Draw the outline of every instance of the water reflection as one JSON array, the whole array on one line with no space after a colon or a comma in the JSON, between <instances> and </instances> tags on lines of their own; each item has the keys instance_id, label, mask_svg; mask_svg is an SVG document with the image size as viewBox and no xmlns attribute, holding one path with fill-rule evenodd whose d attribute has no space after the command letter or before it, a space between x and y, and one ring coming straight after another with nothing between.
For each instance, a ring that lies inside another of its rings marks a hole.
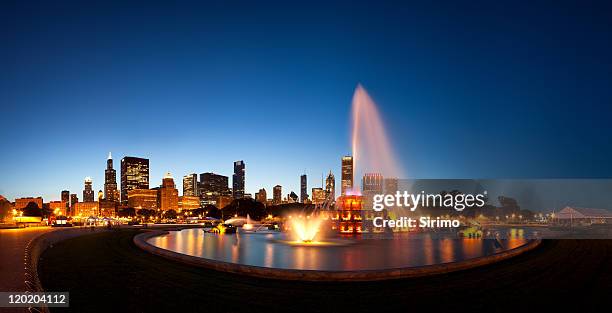
<instances>
[{"instance_id":1,"label":"water reflection","mask_svg":"<svg viewBox=\"0 0 612 313\"><path fill-rule=\"evenodd\" d=\"M417 239L400 236L385 238L354 240L347 240L348 245L318 246L296 246L287 244L285 234L248 234L242 233L221 235L206 233L200 229L187 229L180 231L174 231L164 236L151 238L149 242L158 247L193 256L222 261L256 266L292 269L317 270L358 270L421 266L426 265L459 261L492 254L524 244L527 240L523 238L522 230L509 230L516 235L497 243L492 239L460 239L451 237L441 238L421 233Z\"/></svg>"}]
</instances>

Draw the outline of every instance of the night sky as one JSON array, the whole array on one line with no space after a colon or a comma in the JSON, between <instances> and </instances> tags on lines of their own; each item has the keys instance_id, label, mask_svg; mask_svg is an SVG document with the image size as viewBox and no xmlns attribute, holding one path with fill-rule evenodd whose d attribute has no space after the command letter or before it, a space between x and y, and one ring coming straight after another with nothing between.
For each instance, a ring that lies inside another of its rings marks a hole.
<instances>
[{"instance_id":1,"label":"night sky","mask_svg":"<svg viewBox=\"0 0 612 313\"><path fill-rule=\"evenodd\" d=\"M42 195L46 201L59 199L61 189L68 189L82 198L83 177L92 176L95 190L102 189L106 156L112 151L116 170L123 155L151 158L151 188L159 184L166 170L172 173L180 191L182 175L210 171L231 176L233 160L246 161L246 190L253 194L263 186L271 198L272 186L282 184L284 194L299 190L299 174L309 174L309 189L320 185L321 174L333 169L339 186L341 155L350 153L350 102L355 86L361 82L378 104L394 146L409 178L519 178L612 177L612 3L571 2L457 1L419 5L388 2L296 2L230 1L154 5L149 2L134 4L106 1L93 5L83 1L5 2L0 3L0 146L0 193L8 198Z\"/></svg>"}]
</instances>

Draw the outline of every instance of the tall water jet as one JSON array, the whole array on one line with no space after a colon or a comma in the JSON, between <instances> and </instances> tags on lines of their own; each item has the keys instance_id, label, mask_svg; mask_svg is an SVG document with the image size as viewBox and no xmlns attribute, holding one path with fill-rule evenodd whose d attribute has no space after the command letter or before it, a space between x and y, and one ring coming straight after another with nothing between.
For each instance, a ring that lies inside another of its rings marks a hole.
<instances>
[{"instance_id":1,"label":"tall water jet","mask_svg":"<svg viewBox=\"0 0 612 313\"><path fill-rule=\"evenodd\" d=\"M360 178L366 173L379 173L388 178L394 177L404 178L403 170L396 158L385 129L383 121L375 103L361 84L358 84L355 90L352 101L352 147L354 178L354 183L353 187L354 191L359 192Z\"/></svg>"}]
</instances>

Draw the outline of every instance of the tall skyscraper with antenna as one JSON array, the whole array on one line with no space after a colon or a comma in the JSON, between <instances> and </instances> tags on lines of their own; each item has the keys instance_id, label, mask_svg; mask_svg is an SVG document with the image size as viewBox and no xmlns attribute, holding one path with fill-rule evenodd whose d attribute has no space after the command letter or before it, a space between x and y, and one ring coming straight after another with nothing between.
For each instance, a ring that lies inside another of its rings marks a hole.
<instances>
[{"instance_id":1,"label":"tall skyscraper with antenna","mask_svg":"<svg viewBox=\"0 0 612 313\"><path fill-rule=\"evenodd\" d=\"M111 152L109 152L107 160L107 166L105 170L104 196L104 199L115 202L119 201L118 196L117 188L116 171L113 167L113 161Z\"/></svg>"},{"instance_id":2,"label":"tall skyscraper with antenna","mask_svg":"<svg viewBox=\"0 0 612 313\"><path fill-rule=\"evenodd\" d=\"M335 178L331 170L330 170L328 175L326 179L325 180L325 192L326 198L332 202L332 204L335 200Z\"/></svg>"}]
</instances>

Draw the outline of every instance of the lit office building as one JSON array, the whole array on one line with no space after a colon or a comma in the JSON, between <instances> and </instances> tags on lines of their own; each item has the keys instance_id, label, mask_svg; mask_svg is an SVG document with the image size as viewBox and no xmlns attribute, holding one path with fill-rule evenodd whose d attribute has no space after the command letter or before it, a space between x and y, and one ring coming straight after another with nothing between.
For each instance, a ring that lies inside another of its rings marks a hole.
<instances>
[{"instance_id":1,"label":"lit office building","mask_svg":"<svg viewBox=\"0 0 612 313\"><path fill-rule=\"evenodd\" d=\"M92 180L90 177L86 177L84 181L83 200L83 202L95 202L94 190L93 189L92 184Z\"/></svg>"},{"instance_id":2,"label":"lit office building","mask_svg":"<svg viewBox=\"0 0 612 313\"><path fill-rule=\"evenodd\" d=\"M183 195L186 196L198 196L198 185L197 174L193 173L191 174L185 175L183 178Z\"/></svg>"},{"instance_id":3,"label":"lit office building","mask_svg":"<svg viewBox=\"0 0 612 313\"><path fill-rule=\"evenodd\" d=\"M49 206L50 212L56 216L64 216L67 214L66 209L66 202L62 201L51 201L49 202Z\"/></svg>"},{"instance_id":4,"label":"lit office building","mask_svg":"<svg viewBox=\"0 0 612 313\"><path fill-rule=\"evenodd\" d=\"M354 177L353 160L353 156L342 156L341 171L341 195L343 196L352 191L353 187Z\"/></svg>"},{"instance_id":5,"label":"lit office building","mask_svg":"<svg viewBox=\"0 0 612 313\"><path fill-rule=\"evenodd\" d=\"M111 200L104 199L100 199L98 202L98 208L99 216L104 217L114 217L116 214L117 206L118 202Z\"/></svg>"},{"instance_id":6,"label":"lit office building","mask_svg":"<svg viewBox=\"0 0 612 313\"><path fill-rule=\"evenodd\" d=\"M362 188L363 192L369 191L379 193L377 194L382 194L383 192L383 176L379 173L367 173L363 176L362 181Z\"/></svg>"},{"instance_id":7,"label":"lit office building","mask_svg":"<svg viewBox=\"0 0 612 313\"><path fill-rule=\"evenodd\" d=\"M217 208L222 209L227 206L233 201L233 197L229 195L220 195L218 198L217 202L215 205Z\"/></svg>"},{"instance_id":8,"label":"lit office building","mask_svg":"<svg viewBox=\"0 0 612 313\"><path fill-rule=\"evenodd\" d=\"M229 187L228 185L229 181L227 176L217 174L208 172L209 173L204 173L200 174L200 179L199 188L201 193L214 192L221 194L229 193Z\"/></svg>"},{"instance_id":9,"label":"lit office building","mask_svg":"<svg viewBox=\"0 0 612 313\"><path fill-rule=\"evenodd\" d=\"M90 202L80 202L75 204L73 216L77 216L84 217L94 216L94 217L98 215L98 202L92 201Z\"/></svg>"},{"instance_id":10,"label":"lit office building","mask_svg":"<svg viewBox=\"0 0 612 313\"><path fill-rule=\"evenodd\" d=\"M117 197L117 188L116 171L113 167L113 160L110 151L107 160L107 166L105 170L104 196L104 199L112 202L119 201Z\"/></svg>"},{"instance_id":11,"label":"lit office building","mask_svg":"<svg viewBox=\"0 0 612 313\"><path fill-rule=\"evenodd\" d=\"M312 203L315 204L322 204L326 201L327 197L326 192L323 188L312 188Z\"/></svg>"},{"instance_id":12,"label":"lit office building","mask_svg":"<svg viewBox=\"0 0 612 313\"><path fill-rule=\"evenodd\" d=\"M149 189L149 161L148 159L133 157L124 157L121 161L121 202L126 205L128 201L128 191L135 189Z\"/></svg>"},{"instance_id":13,"label":"lit office building","mask_svg":"<svg viewBox=\"0 0 612 313\"><path fill-rule=\"evenodd\" d=\"M187 196L183 195L185 196L179 196L178 199L178 205L179 211L190 210L196 209L200 207L200 198L197 196Z\"/></svg>"},{"instance_id":14,"label":"lit office building","mask_svg":"<svg viewBox=\"0 0 612 313\"><path fill-rule=\"evenodd\" d=\"M228 186L229 181L227 176L217 174L208 172L200 174L199 190L199 194L202 206L209 205L216 205L219 209L221 204L220 197L223 196L231 196L231 192Z\"/></svg>"},{"instance_id":15,"label":"lit office building","mask_svg":"<svg viewBox=\"0 0 612 313\"><path fill-rule=\"evenodd\" d=\"M137 209L137 210L142 209L150 209L157 210L157 206L158 190L152 189L134 189L129 191L128 192L128 206Z\"/></svg>"},{"instance_id":16,"label":"lit office building","mask_svg":"<svg viewBox=\"0 0 612 313\"><path fill-rule=\"evenodd\" d=\"M158 209L162 211L174 210L178 212L178 191L176 188L173 178L170 173L166 173L162 181L162 184L158 191Z\"/></svg>"}]
</instances>

